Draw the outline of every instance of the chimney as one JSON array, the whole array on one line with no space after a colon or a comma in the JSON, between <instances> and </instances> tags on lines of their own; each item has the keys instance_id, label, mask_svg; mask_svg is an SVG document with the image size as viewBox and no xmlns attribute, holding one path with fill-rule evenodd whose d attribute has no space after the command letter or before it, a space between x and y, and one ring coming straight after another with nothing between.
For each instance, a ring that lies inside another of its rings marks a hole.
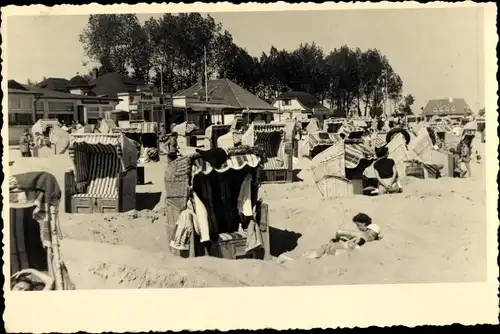
<instances>
[{"instance_id":1,"label":"chimney","mask_svg":"<svg viewBox=\"0 0 500 334\"><path fill-rule=\"evenodd\" d=\"M92 73L92 78L93 80L98 78L99 73L98 72L98 68L93 68Z\"/></svg>"}]
</instances>

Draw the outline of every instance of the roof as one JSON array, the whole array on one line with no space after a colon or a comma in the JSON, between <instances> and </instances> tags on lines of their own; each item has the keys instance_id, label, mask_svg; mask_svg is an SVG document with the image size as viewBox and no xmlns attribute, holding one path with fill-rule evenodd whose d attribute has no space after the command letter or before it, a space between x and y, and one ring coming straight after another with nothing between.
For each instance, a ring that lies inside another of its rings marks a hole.
<instances>
[{"instance_id":1,"label":"roof","mask_svg":"<svg viewBox=\"0 0 500 334\"><path fill-rule=\"evenodd\" d=\"M66 79L62 78L52 78L52 77L44 80L36 85L37 88L42 88L57 91L65 92L69 92L68 87L69 83L71 82Z\"/></svg>"},{"instance_id":2,"label":"roof","mask_svg":"<svg viewBox=\"0 0 500 334\"><path fill-rule=\"evenodd\" d=\"M299 91L288 91L277 97L276 100L283 100L296 99L303 108L310 111L314 108L315 109L328 109L322 105L318 99L313 95L305 92Z\"/></svg>"},{"instance_id":3,"label":"roof","mask_svg":"<svg viewBox=\"0 0 500 334\"><path fill-rule=\"evenodd\" d=\"M119 99L115 98L105 97L100 97L81 95L74 94L42 88L34 86L23 85L13 81L17 84L12 83L12 87L19 85L24 89L14 88L9 88L7 93L14 94L29 94L40 95L41 98L56 99L81 100L104 101L115 101Z\"/></svg>"},{"instance_id":4,"label":"roof","mask_svg":"<svg viewBox=\"0 0 500 334\"><path fill-rule=\"evenodd\" d=\"M92 91L97 95L102 95L117 98L117 93L137 92L137 86L143 86L147 85L146 83L132 79L132 78L122 75L116 72L112 72L101 75L95 79L92 80L88 83L93 86L95 86Z\"/></svg>"},{"instance_id":5,"label":"roof","mask_svg":"<svg viewBox=\"0 0 500 334\"><path fill-rule=\"evenodd\" d=\"M72 78L69 80L69 84L67 86L68 88L86 87L90 86L89 85L88 81L81 76L80 75L76 75L76 76Z\"/></svg>"},{"instance_id":6,"label":"roof","mask_svg":"<svg viewBox=\"0 0 500 334\"><path fill-rule=\"evenodd\" d=\"M423 115L429 116L434 115L444 115L442 114L451 115L466 115L471 112L471 109L463 98L455 98L451 99L445 98L447 99L439 99L429 100L423 111Z\"/></svg>"},{"instance_id":7,"label":"roof","mask_svg":"<svg viewBox=\"0 0 500 334\"><path fill-rule=\"evenodd\" d=\"M211 80L208 80L207 88L208 94L214 100L218 100L218 103L224 103L234 108L260 110L275 110L277 109L256 96L228 79L215 79ZM197 83L192 86L184 90L175 93L174 96L182 96L191 97L204 96L205 92L204 85Z\"/></svg>"}]
</instances>

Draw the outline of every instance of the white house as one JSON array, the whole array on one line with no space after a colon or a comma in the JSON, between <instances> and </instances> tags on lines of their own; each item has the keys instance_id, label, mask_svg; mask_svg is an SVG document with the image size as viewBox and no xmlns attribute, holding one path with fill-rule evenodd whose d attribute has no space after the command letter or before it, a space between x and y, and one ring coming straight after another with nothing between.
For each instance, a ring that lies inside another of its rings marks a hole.
<instances>
[{"instance_id":1,"label":"white house","mask_svg":"<svg viewBox=\"0 0 500 334\"><path fill-rule=\"evenodd\" d=\"M277 97L273 104L274 107L278 109L278 113L274 116L276 121L287 119L295 119L301 121L307 121L315 112L323 112L328 109L322 105L318 99L314 96L305 92L293 91L289 91Z\"/></svg>"}]
</instances>

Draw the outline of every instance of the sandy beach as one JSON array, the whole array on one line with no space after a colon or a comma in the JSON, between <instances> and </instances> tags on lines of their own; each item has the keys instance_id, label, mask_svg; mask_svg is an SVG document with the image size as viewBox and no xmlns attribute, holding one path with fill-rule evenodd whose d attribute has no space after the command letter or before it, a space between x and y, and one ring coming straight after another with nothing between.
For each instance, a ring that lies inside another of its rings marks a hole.
<instances>
[{"instance_id":1,"label":"sandy beach","mask_svg":"<svg viewBox=\"0 0 500 334\"><path fill-rule=\"evenodd\" d=\"M302 181L286 184L269 184L261 186L260 195L270 207L271 253L274 258L284 253L293 257L320 246L331 238L339 226L350 222L353 216L361 211L367 214L383 229L383 239L366 245L359 250L338 256L312 260L302 259L281 264L276 261L240 260L227 260L205 257L186 260L172 255L167 251L164 199L162 195L165 163L162 156L162 162L146 164L146 185L137 186L137 210L113 215L66 214L61 203L60 219L64 237L61 243L62 255L77 289L91 289L268 286L327 285L358 284L457 282L481 281L486 279L486 203L484 158L481 164L472 163L472 177L465 179L442 178L435 180L403 177L404 193L377 197L357 196L350 198L324 199L313 182L308 160L301 157L298 162L299 177ZM43 158L20 158L19 151L10 149L10 159L15 164L10 167L10 175L31 171L46 171L55 175L64 191L64 173L71 168L71 162L67 154ZM484 145L476 140L474 144L484 157Z\"/></svg>"}]
</instances>

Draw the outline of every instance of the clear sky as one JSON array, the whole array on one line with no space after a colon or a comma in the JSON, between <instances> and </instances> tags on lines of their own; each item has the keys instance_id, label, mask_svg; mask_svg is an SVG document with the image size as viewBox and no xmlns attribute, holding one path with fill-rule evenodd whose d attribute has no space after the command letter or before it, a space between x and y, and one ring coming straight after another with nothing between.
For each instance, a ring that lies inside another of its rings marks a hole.
<instances>
[{"instance_id":1,"label":"clear sky","mask_svg":"<svg viewBox=\"0 0 500 334\"><path fill-rule=\"evenodd\" d=\"M345 44L363 49L377 48L388 57L393 67L403 80L405 94L410 93L416 98L415 109L419 109L431 98L464 97L474 111L484 106L484 41L482 9L470 8L448 8L444 9L397 9L343 10L260 12L227 12L211 13L215 20L220 22L233 36L235 42L240 46L246 48L251 55L258 56L264 51L268 52L272 44L279 49L293 50L302 42L316 42L326 53ZM6 51L8 55L7 69L9 78L25 83L29 79L39 81L43 77L59 77L70 78L78 72L88 72L83 62L87 60L78 38L89 16L44 16L7 17L7 40ZM140 14L138 18L142 21L160 14Z\"/></svg>"}]
</instances>

